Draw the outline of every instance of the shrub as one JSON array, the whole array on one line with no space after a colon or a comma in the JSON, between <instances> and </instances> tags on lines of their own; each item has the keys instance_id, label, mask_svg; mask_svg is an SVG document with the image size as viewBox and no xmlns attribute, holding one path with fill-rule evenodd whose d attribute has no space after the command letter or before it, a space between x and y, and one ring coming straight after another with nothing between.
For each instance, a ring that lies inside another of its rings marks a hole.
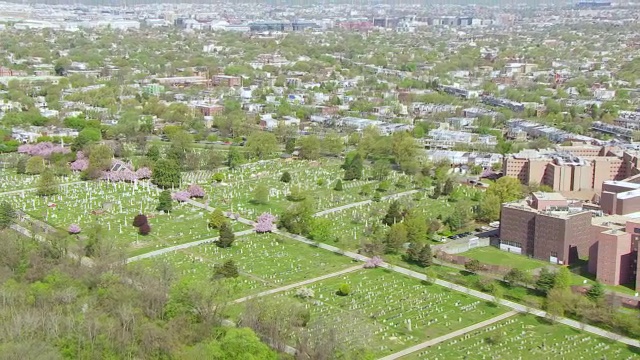
<instances>
[{"instance_id":1,"label":"shrub","mask_svg":"<svg viewBox=\"0 0 640 360\"><path fill-rule=\"evenodd\" d=\"M219 239L216 243L219 247L223 248L227 248L231 246L235 239L235 236L232 230L231 226L229 222L225 221L226 222L223 222L219 229L220 232Z\"/></svg>"},{"instance_id":2,"label":"shrub","mask_svg":"<svg viewBox=\"0 0 640 360\"><path fill-rule=\"evenodd\" d=\"M179 202L184 202L188 201L190 197L190 193L187 191L181 191L171 194L171 198Z\"/></svg>"},{"instance_id":3,"label":"shrub","mask_svg":"<svg viewBox=\"0 0 640 360\"><path fill-rule=\"evenodd\" d=\"M199 198L203 198L206 194L203 188L198 185L194 184L193 184L188 187L187 191L191 197Z\"/></svg>"},{"instance_id":4,"label":"shrub","mask_svg":"<svg viewBox=\"0 0 640 360\"><path fill-rule=\"evenodd\" d=\"M224 262L222 266L217 266L216 269L215 273L215 277L220 278L234 278L239 276L238 268L233 260L228 260Z\"/></svg>"},{"instance_id":5,"label":"shrub","mask_svg":"<svg viewBox=\"0 0 640 360\"><path fill-rule=\"evenodd\" d=\"M282 175L280 179L281 182L287 183L291 182L291 176L289 172L287 171L285 171Z\"/></svg>"},{"instance_id":6,"label":"shrub","mask_svg":"<svg viewBox=\"0 0 640 360\"><path fill-rule=\"evenodd\" d=\"M139 234L145 236L147 235L151 232L151 228L149 224L147 223L146 223L139 227Z\"/></svg>"},{"instance_id":7,"label":"shrub","mask_svg":"<svg viewBox=\"0 0 640 360\"><path fill-rule=\"evenodd\" d=\"M289 194L287 197L288 201L299 202L305 200L307 195L300 187L301 186L296 186L292 187Z\"/></svg>"},{"instance_id":8,"label":"shrub","mask_svg":"<svg viewBox=\"0 0 640 360\"><path fill-rule=\"evenodd\" d=\"M218 229L219 229L226 220L225 216L221 210L217 208L211 213L208 224L209 228Z\"/></svg>"},{"instance_id":9,"label":"shrub","mask_svg":"<svg viewBox=\"0 0 640 360\"><path fill-rule=\"evenodd\" d=\"M219 183L223 181L224 177L225 176L221 173L217 173L212 176L212 181L217 182Z\"/></svg>"},{"instance_id":10,"label":"shrub","mask_svg":"<svg viewBox=\"0 0 640 360\"><path fill-rule=\"evenodd\" d=\"M318 179L317 181L317 185L320 186L324 186L326 184L326 180L324 179Z\"/></svg>"},{"instance_id":11,"label":"shrub","mask_svg":"<svg viewBox=\"0 0 640 360\"><path fill-rule=\"evenodd\" d=\"M376 190L380 192L384 192L388 191L390 187L390 182L387 180L385 180L380 182Z\"/></svg>"},{"instance_id":12,"label":"shrub","mask_svg":"<svg viewBox=\"0 0 640 360\"><path fill-rule=\"evenodd\" d=\"M143 225L148 223L148 220L146 216L142 214L141 214L134 216L133 225L135 227L140 227Z\"/></svg>"},{"instance_id":13,"label":"shrub","mask_svg":"<svg viewBox=\"0 0 640 360\"><path fill-rule=\"evenodd\" d=\"M77 234L81 232L81 228L76 224L71 224L68 229L68 232L71 234Z\"/></svg>"},{"instance_id":14,"label":"shrub","mask_svg":"<svg viewBox=\"0 0 640 360\"><path fill-rule=\"evenodd\" d=\"M334 187L334 190L338 191L342 191L343 189L343 184L341 179L338 179Z\"/></svg>"},{"instance_id":15,"label":"shrub","mask_svg":"<svg viewBox=\"0 0 640 360\"><path fill-rule=\"evenodd\" d=\"M271 232L273 228L274 223L276 219L276 217L269 213L262 213L257 219L257 221L254 227L254 228L257 233L262 233Z\"/></svg>"},{"instance_id":16,"label":"shrub","mask_svg":"<svg viewBox=\"0 0 640 360\"><path fill-rule=\"evenodd\" d=\"M351 291L350 286L349 284L344 283L342 284L341 284L338 290L337 294L341 296L347 296L349 295Z\"/></svg>"},{"instance_id":17,"label":"shrub","mask_svg":"<svg viewBox=\"0 0 640 360\"><path fill-rule=\"evenodd\" d=\"M365 262L365 263L363 267L366 268L375 268L380 266L383 262L383 260L378 256L374 256Z\"/></svg>"},{"instance_id":18,"label":"shrub","mask_svg":"<svg viewBox=\"0 0 640 360\"><path fill-rule=\"evenodd\" d=\"M295 296L298 297L302 299L306 299L313 298L315 294L313 290L305 287L301 287L296 290L296 292Z\"/></svg>"}]
</instances>

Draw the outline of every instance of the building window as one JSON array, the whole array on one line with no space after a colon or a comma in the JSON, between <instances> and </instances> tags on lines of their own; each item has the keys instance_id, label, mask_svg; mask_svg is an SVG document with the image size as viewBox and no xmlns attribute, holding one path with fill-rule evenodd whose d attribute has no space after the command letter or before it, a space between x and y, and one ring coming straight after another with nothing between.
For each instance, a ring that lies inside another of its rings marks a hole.
<instances>
[{"instance_id":1,"label":"building window","mask_svg":"<svg viewBox=\"0 0 640 360\"><path fill-rule=\"evenodd\" d=\"M552 251L551 253L550 251L550 256L553 257L557 258L558 257L558 253L554 251Z\"/></svg>"},{"instance_id":2,"label":"building window","mask_svg":"<svg viewBox=\"0 0 640 360\"><path fill-rule=\"evenodd\" d=\"M636 234L640 234L640 228L634 228L634 233Z\"/></svg>"}]
</instances>

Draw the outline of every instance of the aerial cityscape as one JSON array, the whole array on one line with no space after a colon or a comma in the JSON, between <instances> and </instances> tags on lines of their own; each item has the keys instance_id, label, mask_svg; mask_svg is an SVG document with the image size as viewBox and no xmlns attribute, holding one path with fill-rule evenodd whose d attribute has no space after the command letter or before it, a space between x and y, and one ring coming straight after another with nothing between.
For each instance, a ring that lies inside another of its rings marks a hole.
<instances>
[{"instance_id":1,"label":"aerial cityscape","mask_svg":"<svg viewBox=\"0 0 640 360\"><path fill-rule=\"evenodd\" d=\"M558 3L480 2L255 0L238 2L52 1L0 3L0 359L198 359L231 360L640 359L640 3L593 0Z\"/></svg>"}]
</instances>

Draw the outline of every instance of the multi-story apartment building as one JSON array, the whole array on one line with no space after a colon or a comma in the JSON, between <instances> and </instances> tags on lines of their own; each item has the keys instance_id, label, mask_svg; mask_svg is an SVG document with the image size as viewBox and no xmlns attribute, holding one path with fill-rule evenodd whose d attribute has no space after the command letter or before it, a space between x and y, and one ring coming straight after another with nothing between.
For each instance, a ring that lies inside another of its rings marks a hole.
<instances>
[{"instance_id":1,"label":"multi-story apartment building","mask_svg":"<svg viewBox=\"0 0 640 360\"><path fill-rule=\"evenodd\" d=\"M242 82L241 78L239 76L219 75L214 75L212 79L212 84L215 86L223 86L232 87L241 86Z\"/></svg>"},{"instance_id":2,"label":"multi-story apartment building","mask_svg":"<svg viewBox=\"0 0 640 360\"><path fill-rule=\"evenodd\" d=\"M638 160L637 151L621 151L606 147L587 145L574 145L572 146L558 146L554 149L540 150L524 150L519 153L506 156L503 162L503 175L519 179L521 183L526 185L535 183L549 186L555 191L565 192L600 189L603 182L609 180L621 180L640 172L637 165Z\"/></svg>"}]
</instances>

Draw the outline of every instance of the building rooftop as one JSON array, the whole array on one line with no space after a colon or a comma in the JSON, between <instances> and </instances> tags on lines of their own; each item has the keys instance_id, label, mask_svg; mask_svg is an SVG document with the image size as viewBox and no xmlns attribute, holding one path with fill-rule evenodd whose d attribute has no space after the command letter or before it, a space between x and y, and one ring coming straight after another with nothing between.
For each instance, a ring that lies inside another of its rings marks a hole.
<instances>
[{"instance_id":1,"label":"building rooftop","mask_svg":"<svg viewBox=\"0 0 640 360\"><path fill-rule=\"evenodd\" d=\"M534 192L533 195L536 199L541 200L547 200L560 201L567 200L562 194L555 192Z\"/></svg>"}]
</instances>

